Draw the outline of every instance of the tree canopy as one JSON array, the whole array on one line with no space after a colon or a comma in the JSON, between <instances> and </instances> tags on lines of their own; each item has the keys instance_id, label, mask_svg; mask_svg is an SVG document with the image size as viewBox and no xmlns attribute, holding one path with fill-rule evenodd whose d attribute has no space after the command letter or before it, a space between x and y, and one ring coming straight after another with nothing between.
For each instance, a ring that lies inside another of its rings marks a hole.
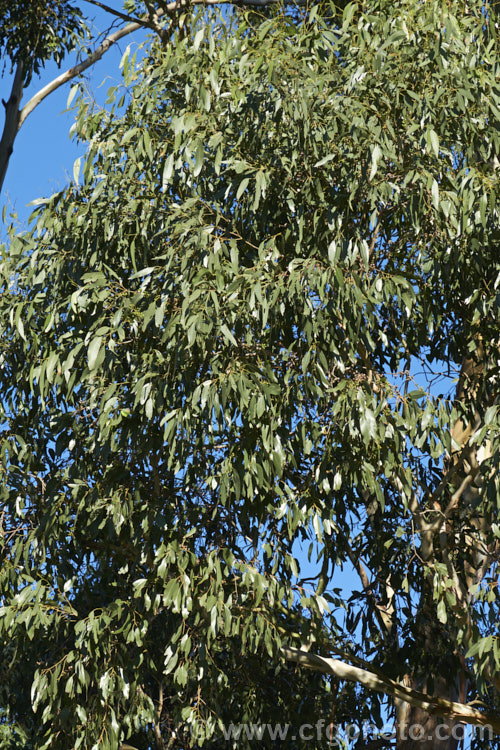
<instances>
[{"instance_id":1,"label":"tree canopy","mask_svg":"<svg viewBox=\"0 0 500 750\"><path fill-rule=\"evenodd\" d=\"M124 59L123 85L111 90L106 111L78 94L75 134L88 148L67 189L37 203L28 231L12 233L3 253L0 323L1 443L1 533L0 608L2 743L22 748L123 748L251 747L250 739L224 740L229 722L383 722L381 704L397 722L397 748L458 748L457 738L414 743L404 731L415 721L434 731L436 722L486 724L500 733L498 615L499 509L499 220L500 91L497 29L495 11L484 2L379 0L346 6L340 18L328 5L314 7L302 21L278 10L265 19L253 9L231 17L200 10L167 46L156 35L146 44L141 60ZM350 567L359 575L359 591L344 594L341 571ZM324 747L325 736L304 739L297 734L285 747ZM498 747L498 740L477 735L471 747Z\"/></svg>"}]
</instances>

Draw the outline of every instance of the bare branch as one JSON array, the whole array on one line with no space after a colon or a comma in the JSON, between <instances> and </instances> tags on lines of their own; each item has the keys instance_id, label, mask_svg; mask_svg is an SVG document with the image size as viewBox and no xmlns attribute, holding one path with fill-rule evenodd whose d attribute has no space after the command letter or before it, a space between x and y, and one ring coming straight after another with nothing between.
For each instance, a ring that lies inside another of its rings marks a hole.
<instances>
[{"instance_id":1,"label":"bare branch","mask_svg":"<svg viewBox=\"0 0 500 750\"><path fill-rule=\"evenodd\" d=\"M165 744L161 732L161 717L163 709L163 703L164 699L163 690L163 685L160 681L159 690L158 706L157 715L157 720L153 725L153 730L157 747L158 750L165 750Z\"/></svg>"},{"instance_id":2,"label":"bare branch","mask_svg":"<svg viewBox=\"0 0 500 750\"><path fill-rule=\"evenodd\" d=\"M84 1L95 6L99 7L109 13L129 23L138 23L142 25L145 19L138 18L114 9L98 0L86 0Z\"/></svg>"},{"instance_id":3,"label":"bare branch","mask_svg":"<svg viewBox=\"0 0 500 750\"><path fill-rule=\"evenodd\" d=\"M353 566L356 570L359 576L364 589L367 595L368 602L376 617L381 630L385 634L390 634L393 624L391 613L388 608L378 602L371 585L366 571L359 557L354 552L347 542L346 547L349 558Z\"/></svg>"},{"instance_id":4,"label":"bare branch","mask_svg":"<svg viewBox=\"0 0 500 750\"><path fill-rule=\"evenodd\" d=\"M165 47L168 43L168 27L159 26L158 20L164 15L173 15L185 5L184 0L177 0L163 5L153 16L148 15L134 21L132 16L116 11L99 0L86 0L89 2L124 20L132 20L132 22L108 35L100 45L85 60L70 68L43 87L31 98L23 108L19 111L23 85L21 63L17 67L11 95L9 102L3 102L6 110L6 118L0 145L0 192L2 188L16 136L26 119L37 106L52 93L82 73L97 62L119 40L141 28L152 28L160 37ZM239 7L263 7L276 4L282 0L190 0L190 5L201 5L205 6L227 4ZM305 4L306 0L284 0L288 4L297 6Z\"/></svg>"},{"instance_id":5,"label":"bare branch","mask_svg":"<svg viewBox=\"0 0 500 750\"><path fill-rule=\"evenodd\" d=\"M129 24L109 35L90 56L80 63L70 68L50 82L36 93L22 109L19 118L18 131L28 116L46 97L69 81L76 77L93 65L117 42L124 37L138 30L143 25L138 22Z\"/></svg>"}]
</instances>

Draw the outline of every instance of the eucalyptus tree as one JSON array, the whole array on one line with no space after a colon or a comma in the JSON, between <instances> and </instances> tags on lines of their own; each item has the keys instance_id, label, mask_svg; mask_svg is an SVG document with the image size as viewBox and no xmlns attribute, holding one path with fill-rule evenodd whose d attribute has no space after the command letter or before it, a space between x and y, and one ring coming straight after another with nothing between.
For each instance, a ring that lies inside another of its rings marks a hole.
<instances>
[{"instance_id":1,"label":"eucalyptus tree","mask_svg":"<svg viewBox=\"0 0 500 750\"><path fill-rule=\"evenodd\" d=\"M280 15L258 22L255 13L241 15L234 26L194 19L192 34L176 33L174 45L152 42L140 64L125 60L123 87L109 92L118 110L96 111L81 97L75 127L88 149L68 188L38 203L28 232L13 233L3 256L1 309L2 465L2 566L0 576L4 730L26 747L251 747L249 738L225 739L228 723L290 721L296 730L286 747L324 747L325 732L305 736L298 726L324 719L329 727L367 719L381 726L384 705L396 722L396 748L458 748L458 724L489 725L492 735L473 737L473 748L498 748L498 592L498 367L500 258L498 254L499 50L494 9L482 2L377 1L365 6L348 4L339 23L314 7L304 25ZM358 572L361 590L345 595L340 571L347 566ZM391 741L371 736L372 747Z\"/></svg>"}]
</instances>

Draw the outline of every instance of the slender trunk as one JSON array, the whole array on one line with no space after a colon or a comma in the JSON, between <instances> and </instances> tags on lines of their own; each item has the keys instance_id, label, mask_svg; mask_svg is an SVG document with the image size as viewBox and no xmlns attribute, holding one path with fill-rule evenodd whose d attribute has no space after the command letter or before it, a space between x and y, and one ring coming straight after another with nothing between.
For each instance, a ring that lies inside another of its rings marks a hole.
<instances>
[{"instance_id":1,"label":"slender trunk","mask_svg":"<svg viewBox=\"0 0 500 750\"><path fill-rule=\"evenodd\" d=\"M23 86L23 67L20 61L16 68L14 79L10 96L8 101L3 101L5 112L5 121L2 136L0 142L0 192L1 192L5 178L11 155L13 151L15 139L19 130L20 122L20 104L22 96Z\"/></svg>"}]
</instances>

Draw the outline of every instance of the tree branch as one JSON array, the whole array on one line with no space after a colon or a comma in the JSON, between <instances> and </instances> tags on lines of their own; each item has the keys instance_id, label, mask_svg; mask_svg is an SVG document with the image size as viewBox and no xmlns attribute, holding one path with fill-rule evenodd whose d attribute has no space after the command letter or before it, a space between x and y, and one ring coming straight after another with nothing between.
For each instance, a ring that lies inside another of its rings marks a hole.
<instances>
[{"instance_id":1,"label":"tree branch","mask_svg":"<svg viewBox=\"0 0 500 750\"><path fill-rule=\"evenodd\" d=\"M391 633L393 624L390 607L388 608L380 603L375 596L372 586L369 581L368 576L359 556L356 556L348 542L346 542L346 549L351 563L356 570L359 576L364 589L366 593L369 604L376 617L383 635L387 635Z\"/></svg>"},{"instance_id":2,"label":"tree branch","mask_svg":"<svg viewBox=\"0 0 500 750\"><path fill-rule=\"evenodd\" d=\"M469 705L427 695L379 674L347 664L337 659L328 658L290 647L284 647L280 650L286 660L295 662L313 670L335 675L339 679L361 684L370 689L387 695L391 695L423 710L430 714L451 718L469 724L487 726L491 726L495 732L500 732L500 714L483 713Z\"/></svg>"},{"instance_id":3,"label":"tree branch","mask_svg":"<svg viewBox=\"0 0 500 750\"><path fill-rule=\"evenodd\" d=\"M133 17L128 14L123 13L114 9L98 0L84 0L88 3L100 8L113 15L129 23L138 23L141 25L144 23L142 18Z\"/></svg>"},{"instance_id":4,"label":"tree branch","mask_svg":"<svg viewBox=\"0 0 500 750\"><path fill-rule=\"evenodd\" d=\"M6 110L6 118L3 134L0 143L0 192L2 188L16 136L26 119L37 106L52 93L96 63L119 40L141 28L151 28L160 35L164 44L166 29L158 26L158 19L167 14L173 14L183 6L183 0L176 0L165 5L155 13L155 17L151 19L149 15L139 19L135 20L106 37L96 50L83 61L65 71L39 90L27 103L19 113L18 106L21 100L22 88L22 65L18 64L11 95L8 103L4 102ZM282 0L190 0L190 5L218 5L227 4L242 7L250 6L255 7L263 7L276 4ZM128 20L132 17L114 10L99 0L86 0L89 2L124 20ZM306 0L284 0L288 4L297 6L305 4Z\"/></svg>"},{"instance_id":5,"label":"tree branch","mask_svg":"<svg viewBox=\"0 0 500 750\"><path fill-rule=\"evenodd\" d=\"M150 20L147 16L136 22L131 23L109 35L87 59L70 68L47 84L31 98L21 111L17 128L19 130L28 116L46 97L93 65L117 42L124 37L136 31L140 28L150 28ZM228 4L238 6L254 6L261 7L276 4L281 0L191 0L191 5L211 5ZM180 0L165 5L165 11L160 9L156 15L157 19L170 12L175 12L181 5ZM306 0L294 0L293 5L304 5Z\"/></svg>"},{"instance_id":6,"label":"tree branch","mask_svg":"<svg viewBox=\"0 0 500 750\"><path fill-rule=\"evenodd\" d=\"M108 36L90 56L80 63L70 68L50 82L36 93L21 110L17 129L19 130L28 116L46 97L66 83L74 78L96 63L114 44L124 37L137 30L144 25L138 22L134 22L116 31Z\"/></svg>"},{"instance_id":7,"label":"tree branch","mask_svg":"<svg viewBox=\"0 0 500 750\"><path fill-rule=\"evenodd\" d=\"M160 680L159 688L159 692L157 718L153 725L153 730L157 747L158 750L165 750L165 744L162 737L161 730L161 717L163 709L163 702L164 698L163 693L163 685Z\"/></svg>"}]
</instances>

